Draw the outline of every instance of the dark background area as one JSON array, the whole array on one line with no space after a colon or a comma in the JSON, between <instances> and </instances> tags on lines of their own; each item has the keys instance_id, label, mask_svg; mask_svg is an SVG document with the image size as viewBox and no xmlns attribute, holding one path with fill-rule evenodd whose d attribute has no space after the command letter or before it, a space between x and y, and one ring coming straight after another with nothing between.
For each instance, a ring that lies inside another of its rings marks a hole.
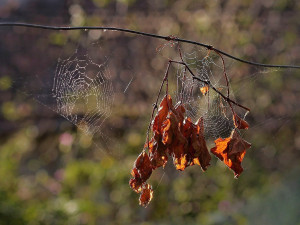
<instances>
[{"instance_id":1,"label":"dark background area","mask_svg":"<svg viewBox=\"0 0 300 225\"><path fill-rule=\"evenodd\" d=\"M138 195L131 190L128 184L131 169L135 159L142 149L152 108L169 57L178 57L168 45L161 54L155 50L167 42L117 32L101 31L51 31L17 27L0 27L0 224L220 224L300 224L300 180L299 176L300 148L300 72L295 69L269 69L255 67L226 59L231 86L237 100L252 110L247 117L250 127L243 135L252 145L243 162L244 172L238 179L234 179L232 171L214 157L210 168L204 173L197 167L189 167L183 172L176 171L169 161L167 168L155 170L149 182L154 188L154 198L146 209L138 206ZM0 5L0 22L22 22L61 26L106 26L126 28L163 35L172 35L209 44L241 58L262 63L279 64L300 64L300 19L300 2L295 0L261 1L206 1L184 0L173 1L97 0L80 1L42 0L1 0ZM69 58L78 49L86 50L99 65L107 60L115 91L113 113L103 126L103 134L87 135L59 114L50 92L58 58ZM182 49L188 51L189 46L183 44ZM124 94L125 87L133 80Z\"/></svg>"}]
</instances>

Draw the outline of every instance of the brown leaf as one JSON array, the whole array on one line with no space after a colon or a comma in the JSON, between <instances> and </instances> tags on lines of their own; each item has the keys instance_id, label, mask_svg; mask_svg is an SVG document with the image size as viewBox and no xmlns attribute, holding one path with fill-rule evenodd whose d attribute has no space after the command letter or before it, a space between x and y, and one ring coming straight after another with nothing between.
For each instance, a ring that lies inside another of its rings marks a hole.
<instances>
[{"instance_id":1,"label":"brown leaf","mask_svg":"<svg viewBox=\"0 0 300 225\"><path fill-rule=\"evenodd\" d=\"M198 141L197 148L195 148L195 158L197 157L200 163L200 165L203 171L205 171L210 164L211 157L207 148L206 142L204 136L204 128L203 119L202 117L196 122L197 128L197 133Z\"/></svg>"},{"instance_id":2,"label":"brown leaf","mask_svg":"<svg viewBox=\"0 0 300 225\"><path fill-rule=\"evenodd\" d=\"M241 163L243 159L247 149L251 148L251 144L246 141L242 139L236 130L233 130L230 137L224 139L220 138L219 138L215 141L216 147L212 148L210 151L226 164L229 168L233 170L236 178L242 173L243 169L241 165Z\"/></svg>"},{"instance_id":3,"label":"brown leaf","mask_svg":"<svg viewBox=\"0 0 300 225\"><path fill-rule=\"evenodd\" d=\"M151 185L147 184L146 183L142 190L140 196L139 200L139 204L144 207L148 207L147 206L152 199L153 197L153 191Z\"/></svg>"},{"instance_id":4,"label":"brown leaf","mask_svg":"<svg viewBox=\"0 0 300 225\"><path fill-rule=\"evenodd\" d=\"M187 138L189 138L191 135L193 131L193 127L195 127L195 126L192 122L190 118L186 118L183 122L182 132L184 137Z\"/></svg>"},{"instance_id":5,"label":"brown leaf","mask_svg":"<svg viewBox=\"0 0 300 225\"><path fill-rule=\"evenodd\" d=\"M185 131L185 135L189 135L189 145L188 160L191 166L196 164L200 166L204 172L210 164L211 157L208 151L204 137L203 133L204 131L203 123L203 119L202 118L197 121L196 125L191 122L190 118L187 118L184 122L184 127L189 129L187 130L189 131Z\"/></svg>"},{"instance_id":6,"label":"brown leaf","mask_svg":"<svg viewBox=\"0 0 300 225\"><path fill-rule=\"evenodd\" d=\"M167 147L161 142L161 138L157 140L154 137L150 140L149 145L149 156L153 170L157 168L163 166L163 168L166 164L168 159L167 152Z\"/></svg>"},{"instance_id":7,"label":"brown leaf","mask_svg":"<svg viewBox=\"0 0 300 225\"><path fill-rule=\"evenodd\" d=\"M161 133L161 131L160 129L168 114L170 108L173 108L171 96L170 95L166 95L161 102L159 106L159 108L157 113L154 119L152 129L155 132Z\"/></svg>"},{"instance_id":8,"label":"brown leaf","mask_svg":"<svg viewBox=\"0 0 300 225\"><path fill-rule=\"evenodd\" d=\"M168 149L167 148L168 153L172 156L173 160L173 162L177 170L184 170L188 164L186 157L187 151L187 144L188 144L187 140L182 132L183 128L183 121L184 117L185 109L183 105L178 105L174 108L176 109L171 108L161 128L162 132L162 142Z\"/></svg>"},{"instance_id":9,"label":"brown leaf","mask_svg":"<svg viewBox=\"0 0 300 225\"><path fill-rule=\"evenodd\" d=\"M152 172L152 166L149 158L147 153L144 150L138 157L136 160L134 164L134 168L132 169L131 174L133 177L129 182L130 185L133 190L139 193L141 190L141 186L150 176Z\"/></svg>"},{"instance_id":10,"label":"brown leaf","mask_svg":"<svg viewBox=\"0 0 300 225\"><path fill-rule=\"evenodd\" d=\"M184 105L180 104L179 104L175 106L175 110L172 111L176 114L176 115L178 119L181 123L181 125L184 119L184 115L186 110L185 109Z\"/></svg>"},{"instance_id":11,"label":"brown leaf","mask_svg":"<svg viewBox=\"0 0 300 225\"><path fill-rule=\"evenodd\" d=\"M179 118L176 112L176 114L171 111L168 114L167 119L163 122L162 129L162 142L166 145L170 145L172 142L174 136L175 139L179 139L180 142L183 143L185 142L185 139L182 133L181 132L182 122L180 116Z\"/></svg>"},{"instance_id":12,"label":"brown leaf","mask_svg":"<svg viewBox=\"0 0 300 225\"><path fill-rule=\"evenodd\" d=\"M247 129L249 128L249 124L244 120L240 118L237 114L234 114L233 117L234 124L236 128L241 129Z\"/></svg>"},{"instance_id":13,"label":"brown leaf","mask_svg":"<svg viewBox=\"0 0 300 225\"><path fill-rule=\"evenodd\" d=\"M171 156L172 156L174 165L177 170L179 170L183 171L189 164L187 157L188 151L188 141L184 134L183 130L182 121L181 121L174 125L172 130L173 134L173 141L168 147L168 151Z\"/></svg>"},{"instance_id":14,"label":"brown leaf","mask_svg":"<svg viewBox=\"0 0 300 225\"><path fill-rule=\"evenodd\" d=\"M152 168L150 160L147 153L144 150L139 156L135 162L135 167L137 170L138 174L139 174L141 179L143 182L147 180L150 176L152 172Z\"/></svg>"},{"instance_id":15,"label":"brown leaf","mask_svg":"<svg viewBox=\"0 0 300 225\"><path fill-rule=\"evenodd\" d=\"M132 174L134 178L131 178L129 182L130 187L135 191L135 192L140 193L141 189L141 187L143 183L140 178L138 174L136 169L134 168L131 173L131 176ZM134 175L135 174L137 175Z\"/></svg>"}]
</instances>

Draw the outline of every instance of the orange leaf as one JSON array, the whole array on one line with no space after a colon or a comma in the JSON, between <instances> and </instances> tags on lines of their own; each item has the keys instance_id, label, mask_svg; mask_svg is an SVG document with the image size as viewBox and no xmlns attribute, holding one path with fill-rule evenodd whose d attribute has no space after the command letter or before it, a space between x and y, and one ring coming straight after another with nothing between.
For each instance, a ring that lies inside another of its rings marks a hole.
<instances>
[{"instance_id":1,"label":"orange leaf","mask_svg":"<svg viewBox=\"0 0 300 225\"><path fill-rule=\"evenodd\" d=\"M212 148L211 152L215 155L222 161L231 169L233 170L235 174L235 178L236 178L242 173L243 169L241 165L241 163L243 159L247 149L251 148L251 144L241 138L239 134L238 134L236 130L233 130L230 137L224 139L220 138L216 139L215 141L216 147Z\"/></svg>"},{"instance_id":2,"label":"orange leaf","mask_svg":"<svg viewBox=\"0 0 300 225\"><path fill-rule=\"evenodd\" d=\"M171 121L172 120L168 119L164 121L162 127L163 132L162 133L162 142L164 145L168 145L172 143L173 131L172 133L171 125Z\"/></svg>"},{"instance_id":3,"label":"orange leaf","mask_svg":"<svg viewBox=\"0 0 300 225\"><path fill-rule=\"evenodd\" d=\"M206 95L209 89L209 87L208 86L204 86L200 88L201 93L204 95Z\"/></svg>"},{"instance_id":4,"label":"orange leaf","mask_svg":"<svg viewBox=\"0 0 300 225\"><path fill-rule=\"evenodd\" d=\"M181 155L181 156L176 158L175 156L174 160L174 164L176 169L182 171L188 166L189 166L189 165L186 158L186 153L185 155Z\"/></svg>"}]
</instances>

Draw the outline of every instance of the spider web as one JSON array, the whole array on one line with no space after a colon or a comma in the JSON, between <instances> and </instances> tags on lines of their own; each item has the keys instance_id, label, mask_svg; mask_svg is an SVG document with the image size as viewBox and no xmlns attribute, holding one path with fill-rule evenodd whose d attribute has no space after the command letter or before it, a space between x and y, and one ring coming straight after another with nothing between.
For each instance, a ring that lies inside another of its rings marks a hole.
<instances>
[{"instance_id":1,"label":"spider web","mask_svg":"<svg viewBox=\"0 0 300 225\"><path fill-rule=\"evenodd\" d=\"M206 84L198 80L194 80L187 70L184 65L178 65L176 75L175 74L176 89L174 92L176 102L183 102L185 105L187 110L186 115L194 121L202 117L204 121L205 133L206 138L211 138L215 139L220 137L224 138L229 136L234 127L232 111L228 103L223 99L221 95L210 88L206 91L200 91L204 88L208 88ZM193 71L194 75L203 80L208 82L226 97L228 88L230 92L230 97L233 101L235 99L231 87L226 85L226 81L223 74L223 66L220 57L211 53L209 56L206 51L195 49L190 53L186 51L182 57L187 66ZM245 118L247 111L245 110L240 110L238 106L233 109L236 110L241 118Z\"/></svg>"},{"instance_id":2,"label":"spider web","mask_svg":"<svg viewBox=\"0 0 300 225\"><path fill-rule=\"evenodd\" d=\"M53 82L52 95L56 102L56 109L55 111L75 125L86 134L92 135L97 134L103 135L107 132L103 128L103 124L111 114L114 100L114 91L113 84L108 67L104 64L97 64L90 58L88 54L80 55L77 50L72 56L66 59L59 59L57 65ZM177 70L170 79L170 89L174 96L175 103L184 102L187 112L186 116L191 118L194 122L202 116L205 128L205 136L208 138L228 137L234 128L232 116L232 112L227 102L217 93L210 88L207 93L202 93L200 89L206 86L204 83L194 80L183 65L177 65ZM188 51L183 54L183 60L199 79L208 81L219 91L226 95L228 87L231 93L230 98L234 99L231 88L226 85L223 73L223 69L220 58L213 54L207 55L207 52L201 49L193 49L190 54ZM247 112L240 111L240 116L244 118Z\"/></svg>"},{"instance_id":3,"label":"spider web","mask_svg":"<svg viewBox=\"0 0 300 225\"><path fill-rule=\"evenodd\" d=\"M98 132L102 133L102 126L106 119L111 115L114 98L114 92L111 79L110 81L110 72L105 64L98 64L92 61L92 60L87 54L81 55L76 51L72 56L66 59L59 59L57 65L53 83L52 95L55 99L57 104L56 111L62 116L75 125L86 134L93 135Z\"/></svg>"},{"instance_id":4,"label":"spider web","mask_svg":"<svg viewBox=\"0 0 300 225\"><path fill-rule=\"evenodd\" d=\"M104 149L113 154L119 156L123 150L127 150L119 142L129 140L128 136L129 130L133 130L131 139L138 135L145 137L146 130L145 125L152 111L151 103L156 99L160 83L163 78L164 66L150 70L139 71L142 67L140 62L147 63L155 57L155 61L150 61L153 67L159 63L166 65L169 58L180 61L176 45L162 48L166 53L167 57L162 57L152 48L153 55L147 56L143 62L144 52L134 51L138 56L134 58L125 56L119 52L131 51L126 46L104 45L100 42L93 45L86 44L83 48L89 47L88 53L81 53L77 49L74 54L74 48L79 48L77 44L70 43L60 51L60 55L68 55L57 61L57 53L52 55L51 65L37 67L33 66L24 76L15 76L13 87L44 106L46 110L42 111L41 116L50 114L48 109L57 113L75 125L86 134L93 136L97 134L100 139L95 139L99 149ZM186 71L184 65L172 64L169 79L169 92L172 96L174 103L183 102L187 111L186 116L191 118L194 122L203 116L206 138L214 139L221 137L228 137L234 127L231 110L227 102L217 93L210 89L205 96L200 90L206 85L193 79L191 75ZM208 55L205 49L198 48L182 45L183 60L198 78L209 81L214 87L226 96L227 92L227 86L224 78L222 62L219 56L212 52ZM232 89L229 85L231 99L239 103L244 103L255 111L255 100L246 103L240 100L240 96L250 96L245 93L251 84L253 86L275 70L252 67L238 79L232 75L235 68L231 59L227 59L225 63ZM234 110L241 118L245 118L247 112L234 105ZM261 123L267 126L274 123L274 119L270 119L267 125L264 117ZM107 56L109 56L109 64L114 66L108 67ZM37 80L33 83L29 76ZM252 121L251 129L256 125ZM36 61L32 61L32 65L36 64ZM238 97L236 101L234 93ZM44 57L40 57L41 62ZM40 85L36 85L39 80ZM8 63L4 66L9 67ZM133 146L138 149L137 145Z\"/></svg>"}]
</instances>

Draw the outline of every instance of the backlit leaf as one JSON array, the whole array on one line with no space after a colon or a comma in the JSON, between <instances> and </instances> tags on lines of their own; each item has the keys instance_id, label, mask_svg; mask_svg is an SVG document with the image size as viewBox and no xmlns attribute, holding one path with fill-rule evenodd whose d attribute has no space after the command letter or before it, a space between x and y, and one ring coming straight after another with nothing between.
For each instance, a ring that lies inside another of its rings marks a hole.
<instances>
[{"instance_id":1,"label":"backlit leaf","mask_svg":"<svg viewBox=\"0 0 300 225\"><path fill-rule=\"evenodd\" d=\"M222 161L231 169L234 171L236 179L242 172L243 170L241 163L245 155L247 149L251 148L251 144L246 141L242 139L236 130L233 130L230 137L224 139L220 138L216 139L215 142L216 146L210 150L215 155Z\"/></svg>"}]
</instances>

